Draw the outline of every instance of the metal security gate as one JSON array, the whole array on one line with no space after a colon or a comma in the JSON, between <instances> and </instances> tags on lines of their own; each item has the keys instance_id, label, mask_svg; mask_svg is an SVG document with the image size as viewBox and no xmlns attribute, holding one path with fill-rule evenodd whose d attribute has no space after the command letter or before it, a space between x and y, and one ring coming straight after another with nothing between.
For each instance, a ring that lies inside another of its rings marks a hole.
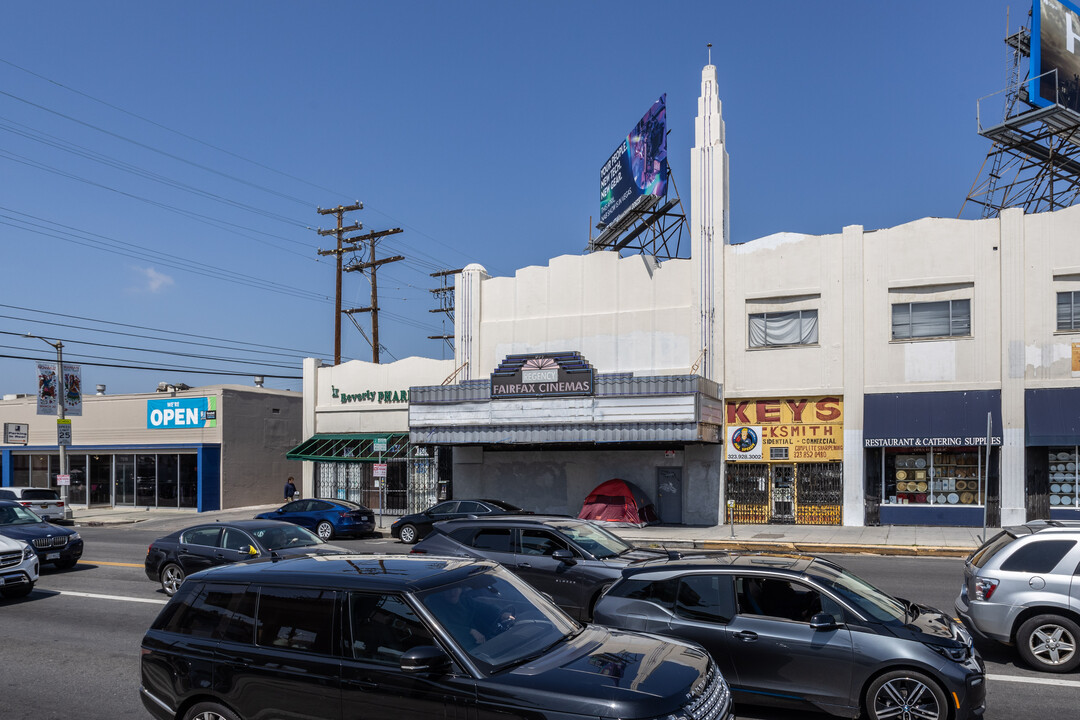
<instances>
[{"instance_id":1,"label":"metal security gate","mask_svg":"<svg viewBox=\"0 0 1080 720\"><path fill-rule=\"evenodd\" d=\"M802 463L797 465L797 502L795 524L834 525L841 525L843 520L843 463L838 462L830 463Z\"/></svg>"},{"instance_id":2,"label":"metal security gate","mask_svg":"<svg viewBox=\"0 0 1080 720\"><path fill-rule=\"evenodd\" d=\"M439 499L439 448L435 446L413 446L411 455L409 459L409 479L406 498L407 512L411 513L420 512L437 503Z\"/></svg>"},{"instance_id":3,"label":"metal security gate","mask_svg":"<svg viewBox=\"0 0 1080 720\"><path fill-rule=\"evenodd\" d=\"M736 524L763 524L769 521L768 491L770 478L769 465L765 463L727 463L726 470L727 501L733 501L734 505L731 509L733 519Z\"/></svg>"},{"instance_id":4,"label":"metal security gate","mask_svg":"<svg viewBox=\"0 0 1080 720\"><path fill-rule=\"evenodd\" d=\"M388 458L385 463L387 467L385 479L374 476L376 462L316 462L316 493L318 497L344 499L359 503L375 510L378 515L406 515L406 502L408 475L408 462L406 458Z\"/></svg>"}]
</instances>

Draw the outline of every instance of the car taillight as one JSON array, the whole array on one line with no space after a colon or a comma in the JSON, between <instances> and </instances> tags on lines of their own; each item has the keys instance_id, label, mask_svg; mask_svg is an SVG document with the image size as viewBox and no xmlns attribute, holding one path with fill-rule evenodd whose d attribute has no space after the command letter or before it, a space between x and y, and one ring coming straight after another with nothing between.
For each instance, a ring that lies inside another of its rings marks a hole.
<instances>
[{"instance_id":1,"label":"car taillight","mask_svg":"<svg viewBox=\"0 0 1080 720\"><path fill-rule=\"evenodd\" d=\"M149 555L152 551L153 547L151 544L150 546L148 546L147 554Z\"/></svg>"},{"instance_id":2,"label":"car taillight","mask_svg":"<svg viewBox=\"0 0 1080 720\"><path fill-rule=\"evenodd\" d=\"M427 554L427 550L414 548L410 550L410 554Z\"/></svg>"},{"instance_id":3,"label":"car taillight","mask_svg":"<svg viewBox=\"0 0 1080 720\"><path fill-rule=\"evenodd\" d=\"M977 577L974 584L975 590L975 599L981 601L988 601L991 597L999 584L999 580L994 579Z\"/></svg>"},{"instance_id":4,"label":"car taillight","mask_svg":"<svg viewBox=\"0 0 1080 720\"><path fill-rule=\"evenodd\" d=\"M25 507L29 507L33 505L33 502L27 501L21 501L20 504Z\"/></svg>"},{"instance_id":5,"label":"car taillight","mask_svg":"<svg viewBox=\"0 0 1080 720\"><path fill-rule=\"evenodd\" d=\"M59 507L62 507L66 504L62 501L56 501L56 505Z\"/></svg>"}]
</instances>

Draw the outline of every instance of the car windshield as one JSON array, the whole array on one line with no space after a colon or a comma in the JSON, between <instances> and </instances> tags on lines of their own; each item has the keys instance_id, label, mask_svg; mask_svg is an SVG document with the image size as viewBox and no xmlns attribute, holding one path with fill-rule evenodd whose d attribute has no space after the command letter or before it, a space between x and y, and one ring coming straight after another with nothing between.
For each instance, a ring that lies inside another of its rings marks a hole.
<instances>
[{"instance_id":1,"label":"car windshield","mask_svg":"<svg viewBox=\"0 0 1080 720\"><path fill-rule=\"evenodd\" d=\"M633 549L633 546L606 530L586 522L563 522L553 521L545 524L555 529L571 540L587 552L600 559L614 557Z\"/></svg>"},{"instance_id":2,"label":"car windshield","mask_svg":"<svg viewBox=\"0 0 1080 720\"><path fill-rule=\"evenodd\" d=\"M15 505L0 507L0 525L24 525L40 523L44 521L34 512L22 506Z\"/></svg>"},{"instance_id":3,"label":"car windshield","mask_svg":"<svg viewBox=\"0 0 1080 720\"><path fill-rule=\"evenodd\" d=\"M813 577L861 612L873 619L885 623L903 623L909 618L908 609L902 601L893 597L871 585L857 576L838 566L819 562L815 562L812 567Z\"/></svg>"},{"instance_id":4,"label":"car windshield","mask_svg":"<svg viewBox=\"0 0 1080 720\"><path fill-rule=\"evenodd\" d=\"M581 631L580 626L534 589L501 567L494 567L459 581L420 592L417 598L461 649L471 658L478 668L487 673L522 664L545 653L549 649Z\"/></svg>"},{"instance_id":5,"label":"car windshield","mask_svg":"<svg viewBox=\"0 0 1080 720\"><path fill-rule=\"evenodd\" d=\"M312 546L325 542L306 529L298 526L290 525L284 525L250 530L251 533L266 550Z\"/></svg>"}]
</instances>

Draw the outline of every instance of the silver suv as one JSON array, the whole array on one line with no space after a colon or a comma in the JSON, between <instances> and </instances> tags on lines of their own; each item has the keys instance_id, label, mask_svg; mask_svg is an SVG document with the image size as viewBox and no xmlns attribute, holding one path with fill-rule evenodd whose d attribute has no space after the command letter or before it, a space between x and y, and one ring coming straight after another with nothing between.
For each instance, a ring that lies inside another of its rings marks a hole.
<instances>
[{"instance_id":1,"label":"silver suv","mask_svg":"<svg viewBox=\"0 0 1080 720\"><path fill-rule=\"evenodd\" d=\"M24 541L17 540L0 535L0 596L8 599L25 597L31 592L39 576L39 563L36 552L31 545Z\"/></svg>"},{"instance_id":2,"label":"silver suv","mask_svg":"<svg viewBox=\"0 0 1080 720\"><path fill-rule=\"evenodd\" d=\"M1021 526L1005 528L968 557L965 565L963 585L955 602L955 609L966 625L978 635L1009 645L1015 644L1022 658L1033 668L1050 672L1065 673L1080 666L1080 561L1080 523L1069 521L1034 521Z\"/></svg>"}]
</instances>

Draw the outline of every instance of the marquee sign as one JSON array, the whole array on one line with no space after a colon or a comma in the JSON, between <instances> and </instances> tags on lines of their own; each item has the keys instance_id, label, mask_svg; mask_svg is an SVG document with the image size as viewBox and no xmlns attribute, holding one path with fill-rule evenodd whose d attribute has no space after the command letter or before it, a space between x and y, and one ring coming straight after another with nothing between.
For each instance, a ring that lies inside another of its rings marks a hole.
<instances>
[{"instance_id":1,"label":"marquee sign","mask_svg":"<svg viewBox=\"0 0 1080 720\"><path fill-rule=\"evenodd\" d=\"M491 376L491 399L531 397L589 396L594 394L595 372L591 365L578 352L508 355Z\"/></svg>"}]
</instances>

